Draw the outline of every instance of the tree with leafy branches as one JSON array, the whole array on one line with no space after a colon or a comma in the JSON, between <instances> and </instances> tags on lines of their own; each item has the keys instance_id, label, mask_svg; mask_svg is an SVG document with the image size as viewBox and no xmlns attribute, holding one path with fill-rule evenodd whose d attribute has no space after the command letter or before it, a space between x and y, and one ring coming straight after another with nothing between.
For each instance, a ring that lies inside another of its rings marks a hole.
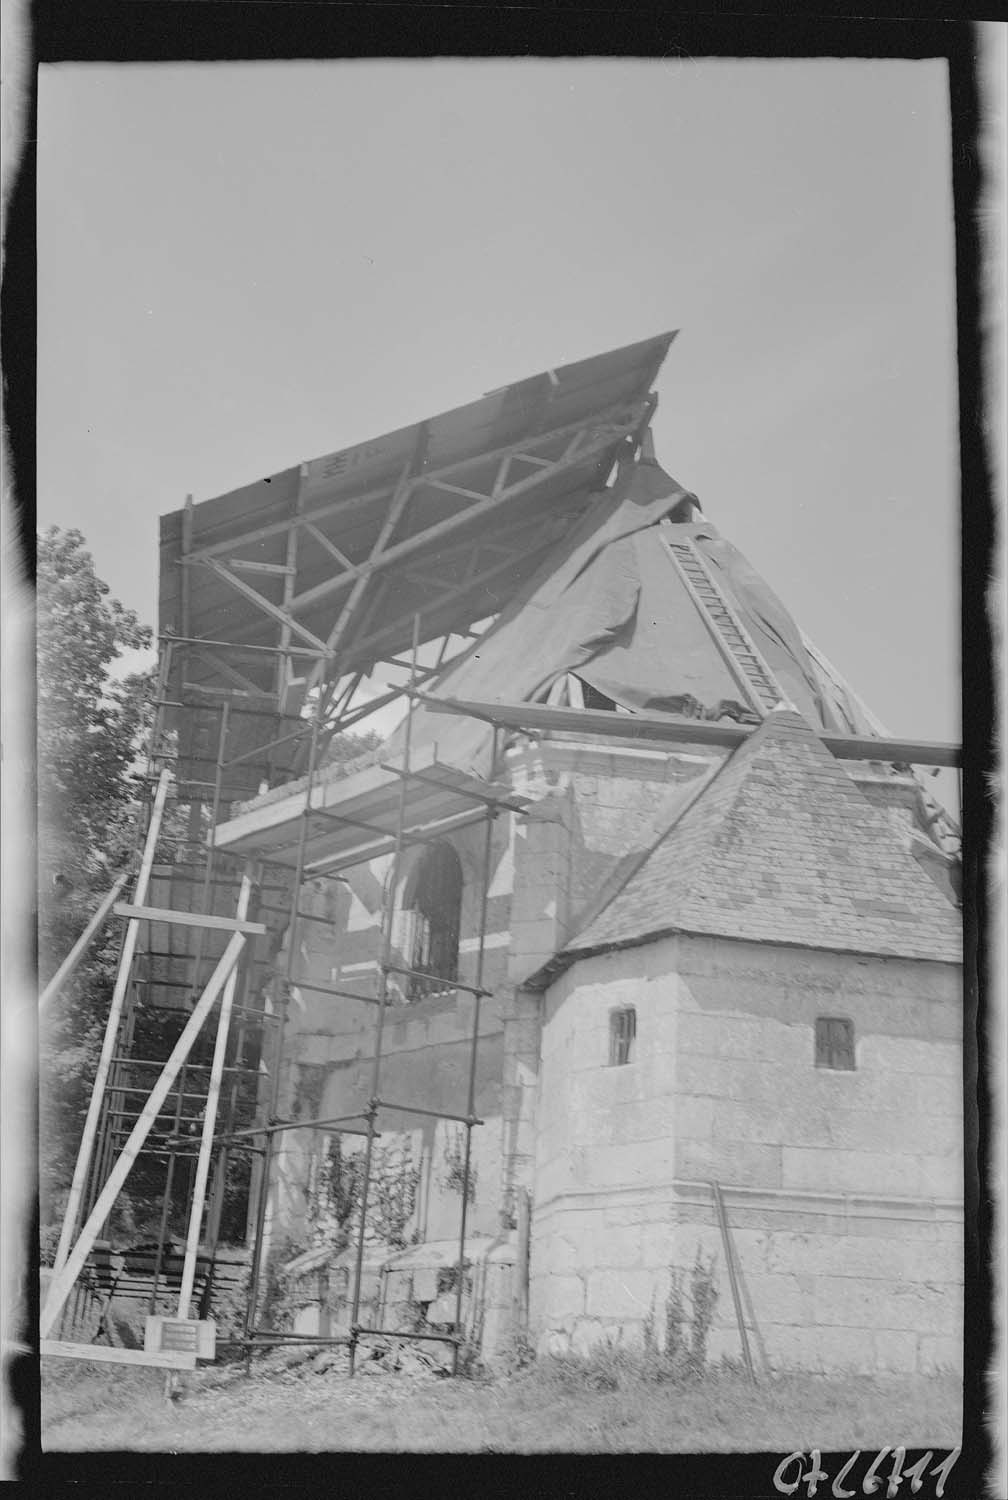
<instances>
[{"instance_id":1,"label":"tree with leafy branches","mask_svg":"<svg viewBox=\"0 0 1008 1500\"><path fill-rule=\"evenodd\" d=\"M38 963L43 986L61 963L113 881L130 861L138 802L138 755L149 712L151 671L114 677L113 670L122 652L151 646L151 630L109 593L79 531L50 527L37 537L37 611ZM59 1200L69 1183L109 1006L118 952L119 923L109 923L45 1013L40 1030L40 1187L43 1225L59 1211Z\"/></svg>"}]
</instances>

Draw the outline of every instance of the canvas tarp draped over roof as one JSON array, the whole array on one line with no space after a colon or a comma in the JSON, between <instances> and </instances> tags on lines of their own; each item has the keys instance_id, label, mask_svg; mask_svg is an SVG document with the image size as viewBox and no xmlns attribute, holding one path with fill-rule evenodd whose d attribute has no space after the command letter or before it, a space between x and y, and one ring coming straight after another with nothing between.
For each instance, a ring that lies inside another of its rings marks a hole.
<instances>
[{"instance_id":1,"label":"canvas tarp draped over roof","mask_svg":"<svg viewBox=\"0 0 1008 1500\"><path fill-rule=\"evenodd\" d=\"M794 622L772 591L739 553L708 522L688 520L697 501L649 457L628 468L507 607L470 653L427 688L428 696L492 704L542 701L557 678L570 670L625 709L737 717L752 710L668 553L663 537L692 538L776 676L784 695L813 724L832 731L872 732L852 704L841 702L835 687L817 674ZM437 744L439 759L480 775L490 776L491 726L469 718L453 720L419 706L414 713L410 742L415 751ZM400 725L385 750L390 757L402 753L406 730Z\"/></svg>"}]
</instances>

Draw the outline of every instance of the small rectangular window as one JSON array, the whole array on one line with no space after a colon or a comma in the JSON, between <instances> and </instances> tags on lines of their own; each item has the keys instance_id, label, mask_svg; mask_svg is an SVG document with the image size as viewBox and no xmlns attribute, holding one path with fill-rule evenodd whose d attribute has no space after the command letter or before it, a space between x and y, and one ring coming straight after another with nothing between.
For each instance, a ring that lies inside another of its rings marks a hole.
<instances>
[{"instance_id":1,"label":"small rectangular window","mask_svg":"<svg viewBox=\"0 0 1008 1500\"><path fill-rule=\"evenodd\" d=\"M847 1018L821 1017L816 1019L815 1034L815 1066L835 1070L855 1070L854 1023Z\"/></svg>"},{"instance_id":2,"label":"small rectangular window","mask_svg":"<svg viewBox=\"0 0 1008 1500\"><path fill-rule=\"evenodd\" d=\"M636 1035L636 1010L632 1007L623 1007L610 1012L610 1041L609 1062L610 1066L618 1066L627 1064L633 1061L634 1043Z\"/></svg>"}]
</instances>

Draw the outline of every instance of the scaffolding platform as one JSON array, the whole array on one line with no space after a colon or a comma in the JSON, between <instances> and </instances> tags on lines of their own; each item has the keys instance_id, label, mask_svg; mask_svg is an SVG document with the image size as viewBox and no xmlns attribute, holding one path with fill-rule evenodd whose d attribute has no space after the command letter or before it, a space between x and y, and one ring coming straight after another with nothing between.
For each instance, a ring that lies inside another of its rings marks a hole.
<instances>
[{"instance_id":1,"label":"scaffolding platform","mask_svg":"<svg viewBox=\"0 0 1008 1500\"><path fill-rule=\"evenodd\" d=\"M438 759L435 746L425 756L416 758L409 766L385 764L368 767L351 775L315 781L311 791L309 826L304 842L304 870L307 878L316 873L332 873L393 851L400 817L407 837L414 840L442 835L483 819L487 805L521 813L530 805L531 799L515 793L509 785L486 781ZM307 803L307 788L303 786L279 799L249 806L215 828L214 847L220 851L294 867Z\"/></svg>"}]
</instances>

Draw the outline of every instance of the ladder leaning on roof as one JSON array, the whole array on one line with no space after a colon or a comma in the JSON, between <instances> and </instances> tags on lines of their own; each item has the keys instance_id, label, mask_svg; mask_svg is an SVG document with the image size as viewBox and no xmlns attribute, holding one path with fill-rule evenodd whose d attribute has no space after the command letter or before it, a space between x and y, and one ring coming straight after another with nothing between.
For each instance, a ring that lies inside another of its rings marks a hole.
<instances>
[{"instance_id":1,"label":"ladder leaning on roof","mask_svg":"<svg viewBox=\"0 0 1008 1500\"><path fill-rule=\"evenodd\" d=\"M736 612L722 592L700 552L689 538L670 538L662 527L663 540L687 590L700 612L723 656L752 706L763 718L778 705L786 695Z\"/></svg>"}]
</instances>

